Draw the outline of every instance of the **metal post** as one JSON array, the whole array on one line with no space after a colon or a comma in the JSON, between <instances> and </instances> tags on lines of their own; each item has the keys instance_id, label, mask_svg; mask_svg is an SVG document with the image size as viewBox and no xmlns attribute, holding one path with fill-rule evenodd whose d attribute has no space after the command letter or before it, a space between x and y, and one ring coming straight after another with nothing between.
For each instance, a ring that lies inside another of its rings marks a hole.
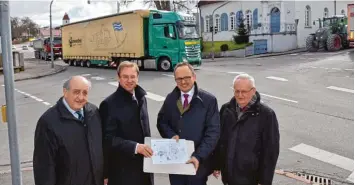
<instances>
[{"instance_id":1,"label":"metal post","mask_svg":"<svg viewBox=\"0 0 355 185\"><path fill-rule=\"evenodd\" d=\"M212 32L212 60L214 60L215 51L214 44L214 33L215 29L213 21L213 19L215 11L222 7L230 2L231 1L228 1L226 2L215 9L213 10L212 15L211 21L212 23L212 29L213 27ZM216 25L217 27L218 29L218 25Z\"/></svg>"},{"instance_id":2,"label":"metal post","mask_svg":"<svg viewBox=\"0 0 355 185\"><path fill-rule=\"evenodd\" d=\"M334 15L336 15L336 0L334 0Z\"/></svg>"},{"instance_id":3,"label":"metal post","mask_svg":"<svg viewBox=\"0 0 355 185\"><path fill-rule=\"evenodd\" d=\"M11 34L10 17L10 13L9 0L0 1L0 21L1 37L2 53L3 69L4 75L5 89L6 105L7 109L6 113L8 130L9 143L10 155L11 167L12 185L22 185L22 179L20 167L19 151L18 144L17 134L16 115L15 105L16 105L14 93L14 78L13 59L11 43Z\"/></svg>"},{"instance_id":4,"label":"metal post","mask_svg":"<svg viewBox=\"0 0 355 185\"><path fill-rule=\"evenodd\" d=\"M52 6L53 0L52 0L50 4L50 39L51 55L51 68L54 68L54 59L53 46L53 42L52 27Z\"/></svg>"}]
</instances>

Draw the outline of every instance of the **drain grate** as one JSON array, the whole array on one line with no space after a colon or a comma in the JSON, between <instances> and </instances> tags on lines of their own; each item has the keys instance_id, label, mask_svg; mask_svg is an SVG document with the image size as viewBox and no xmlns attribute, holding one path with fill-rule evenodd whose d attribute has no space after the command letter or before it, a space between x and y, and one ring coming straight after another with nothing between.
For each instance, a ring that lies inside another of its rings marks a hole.
<instances>
[{"instance_id":1,"label":"drain grate","mask_svg":"<svg viewBox=\"0 0 355 185\"><path fill-rule=\"evenodd\" d=\"M308 180L314 184L312 185L334 185L332 180L328 178L323 177L309 174L298 172L296 173L294 173L294 174L307 180Z\"/></svg>"}]
</instances>

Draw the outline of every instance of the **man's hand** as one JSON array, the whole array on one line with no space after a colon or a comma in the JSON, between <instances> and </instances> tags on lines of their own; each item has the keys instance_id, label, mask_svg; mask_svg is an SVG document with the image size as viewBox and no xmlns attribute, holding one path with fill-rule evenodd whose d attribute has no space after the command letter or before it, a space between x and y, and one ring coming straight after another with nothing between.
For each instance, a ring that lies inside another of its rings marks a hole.
<instances>
[{"instance_id":1,"label":"man's hand","mask_svg":"<svg viewBox=\"0 0 355 185\"><path fill-rule=\"evenodd\" d=\"M104 179L104 185L107 185L108 183L108 179L106 179L108 178Z\"/></svg>"},{"instance_id":2,"label":"man's hand","mask_svg":"<svg viewBox=\"0 0 355 185\"><path fill-rule=\"evenodd\" d=\"M221 171L217 170L216 169L213 173L213 175L217 180L219 178Z\"/></svg>"},{"instance_id":3,"label":"man's hand","mask_svg":"<svg viewBox=\"0 0 355 185\"><path fill-rule=\"evenodd\" d=\"M179 136L177 135L173 136L172 139L175 139L178 143L179 139Z\"/></svg>"},{"instance_id":4,"label":"man's hand","mask_svg":"<svg viewBox=\"0 0 355 185\"><path fill-rule=\"evenodd\" d=\"M151 150L150 146L143 144L138 144L137 149L137 153L138 153L144 156L145 157L150 157L148 158L152 157L153 153L152 148Z\"/></svg>"},{"instance_id":5,"label":"man's hand","mask_svg":"<svg viewBox=\"0 0 355 185\"><path fill-rule=\"evenodd\" d=\"M196 171L198 170L199 166L199 160L198 162L197 158L195 158L194 156L192 157L191 158L188 162L187 160L187 164L192 163L193 163L194 166Z\"/></svg>"}]
</instances>

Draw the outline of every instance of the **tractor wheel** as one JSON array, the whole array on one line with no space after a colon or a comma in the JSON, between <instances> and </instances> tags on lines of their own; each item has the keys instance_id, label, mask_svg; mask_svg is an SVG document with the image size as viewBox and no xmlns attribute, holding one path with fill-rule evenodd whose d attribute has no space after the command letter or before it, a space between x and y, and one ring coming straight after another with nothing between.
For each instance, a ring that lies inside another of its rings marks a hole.
<instances>
[{"instance_id":1,"label":"tractor wheel","mask_svg":"<svg viewBox=\"0 0 355 185\"><path fill-rule=\"evenodd\" d=\"M307 51L311 52L315 52L319 49L315 47L314 48L313 39L314 41L314 36L311 35L307 37L306 42L306 47Z\"/></svg>"},{"instance_id":2,"label":"tractor wheel","mask_svg":"<svg viewBox=\"0 0 355 185\"><path fill-rule=\"evenodd\" d=\"M341 37L340 36L336 34L333 34L329 36L327 40L327 47L329 51L339 51L341 49L342 45Z\"/></svg>"}]
</instances>

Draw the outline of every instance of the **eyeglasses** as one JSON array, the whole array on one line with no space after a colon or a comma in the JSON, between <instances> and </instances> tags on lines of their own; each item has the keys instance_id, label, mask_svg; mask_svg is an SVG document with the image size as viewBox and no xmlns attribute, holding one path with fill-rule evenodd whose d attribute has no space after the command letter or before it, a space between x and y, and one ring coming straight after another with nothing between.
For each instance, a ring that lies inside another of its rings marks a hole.
<instances>
[{"instance_id":1,"label":"eyeglasses","mask_svg":"<svg viewBox=\"0 0 355 185\"><path fill-rule=\"evenodd\" d=\"M249 90L243 90L241 91L233 89L234 94L236 95L240 95L240 94L244 96L252 90L254 89L254 87Z\"/></svg>"},{"instance_id":2,"label":"eyeglasses","mask_svg":"<svg viewBox=\"0 0 355 185\"><path fill-rule=\"evenodd\" d=\"M138 77L134 75L129 76L127 75L122 75L121 77L124 81L128 81L129 79L134 80Z\"/></svg>"},{"instance_id":3,"label":"eyeglasses","mask_svg":"<svg viewBox=\"0 0 355 185\"><path fill-rule=\"evenodd\" d=\"M186 77L175 78L175 80L177 83L181 83L183 81L187 81L191 79L193 77L191 76L184 76Z\"/></svg>"}]
</instances>

